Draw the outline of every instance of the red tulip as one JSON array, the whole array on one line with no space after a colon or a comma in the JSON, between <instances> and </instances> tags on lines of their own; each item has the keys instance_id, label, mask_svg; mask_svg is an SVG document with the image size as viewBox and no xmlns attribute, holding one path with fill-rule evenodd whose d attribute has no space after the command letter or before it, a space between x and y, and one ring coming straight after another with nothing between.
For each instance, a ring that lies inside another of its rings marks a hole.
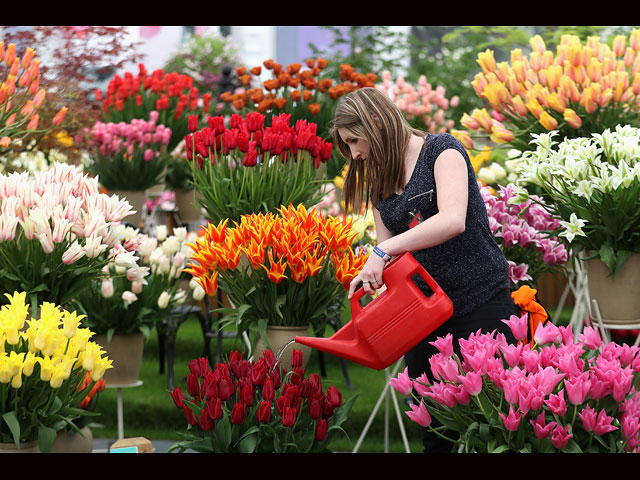
<instances>
[{"instance_id":1,"label":"red tulip","mask_svg":"<svg viewBox=\"0 0 640 480\"><path fill-rule=\"evenodd\" d=\"M207 431L211 430L214 426L214 422L211 418L207 407L206 407L202 410L200 418L197 419L198 423L198 424L202 430Z\"/></svg>"},{"instance_id":2,"label":"red tulip","mask_svg":"<svg viewBox=\"0 0 640 480\"><path fill-rule=\"evenodd\" d=\"M243 165L249 167L251 167L257 165L257 152L254 146L254 149L248 151L243 159Z\"/></svg>"},{"instance_id":3,"label":"red tulip","mask_svg":"<svg viewBox=\"0 0 640 480\"><path fill-rule=\"evenodd\" d=\"M328 425L327 420L323 419L319 419L316 425L315 434L315 440L319 441L323 441L326 437L328 430Z\"/></svg>"},{"instance_id":4,"label":"red tulip","mask_svg":"<svg viewBox=\"0 0 640 480\"><path fill-rule=\"evenodd\" d=\"M331 386L327 391L327 399L330 405L334 408L339 407L342 403L342 396L337 387L333 386Z\"/></svg>"},{"instance_id":5,"label":"red tulip","mask_svg":"<svg viewBox=\"0 0 640 480\"><path fill-rule=\"evenodd\" d=\"M253 384L248 383L243 385L241 389L238 389L239 395L239 400L242 404L246 406L250 406L253 404L254 394Z\"/></svg>"},{"instance_id":6,"label":"red tulip","mask_svg":"<svg viewBox=\"0 0 640 480\"><path fill-rule=\"evenodd\" d=\"M225 401L233 395L235 389L231 380L229 377L224 377L219 380L218 385L218 394L221 400Z\"/></svg>"},{"instance_id":7,"label":"red tulip","mask_svg":"<svg viewBox=\"0 0 640 480\"><path fill-rule=\"evenodd\" d=\"M206 404L207 408L210 418L214 421L222 417L223 414L222 409L222 402L220 398L212 398L207 400Z\"/></svg>"},{"instance_id":8,"label":"red tulip","mask_svg":"<svg viewBox=\"0 0 640 480\"><path fill-rule=\"evenodd\" d=\"M295 423L297 416L297 411L295 408L289 407L285 407L282 417L282 425L285 427L292 427L296 424Z\"/></svg>"},{"instance_id":9,"label":"red tulip","mask_svg":"<svg viewBox=\"0 0 640 480\"><path fill-rule=\"evenodd\" d=\"M264 400L269 401L269 402L273 400L275 396L275 392L273 384L271 378L267 378L264 382L262 390L262 395L264 399Z\"/></svg>"},{"instance_id":10,"label":"red tulip","mask_svg":"<svg viewBox=\"0 0 640 480\"><path fill-rule=\"evenodd\" d=\"M193 397L199 397L200 393L200 386L198 377L190 372L187 376L187 390L189 394Z\"/></svg>"},{"instance_id":11,"label":"red tulip","mask_svg":"<svg viewBox=\"0 0 640 480\"><path fill-rule=\"evenodd\" d=\"M209 366L208 359L204 357L199 358L191 360L188 364L189 372L199 377L204 377L209 370Z\"/></svg>"},{"instance_id":12,"label":"red tulip","mask_svg":"<svg viewBox=\"0 0 640 480\"><path fill-rule=\"evenodd\" d=\"M317 420L322 418L323 409L322 408L322 397L316 396L309 399L308 403L309 413L310 418Z\"/></svg>"},{"instance_id":13,"label":"red tulip","mask_svg":"<svg viewBox=\"0 0 640 480\"><path fill-rule=\"evenodd\" d=\"M170 393L175 404L177 408L183 408L184 405L183 401L185 397L183 393L179 387L175 387Z\"/></svg>"},{"instance_id":14,"label":"red tulip","mask_svg":"<svg viewBox=\"0 0 640 480\"><path fill-rule=\"evenodd\" d=\"M194 132L198 130L198 115L189 115L188 118L188 129L190 132Z\"/></svg>"},{"instance_id":15,"label":"red tulip","mask_svg":"<svg viewBox=\"0 0 640 480\"><path fill-rule=\"evenodd\" d=\"M271 413L272 407L271 402L267 401L262 401L259 405L256 413L256 417L259 422L264 423L268 423Z\"/></svg>"},{"instance_id":16,"label":"red tulip","mask_svg":"<svg viewBox=\"0 0 640 480\"><path fill-rule=\"evenodd\" d=\"M188 423L193 426L197 425L197 423L191 410L187 404L183 404L183 409Z\"/></svg>"},{"instance_id":17,"label":"red tulip","mask_svg":"<svg viewBox=\"0 0 640 480\"><path fill-rule=\"evenodd\" d=\"M246 410L245 406L241 403L236 402L232 408L231 417L231 422L235 425L239 425L243 424L246 419Z\"/></svg>"},{"instance_id":18,"label":"red tulip","mask_svg":"<svg viewBox=\"0 0 640 480\"><path fill-rule=\"evenodd\" d=\"M302 351L300 350L295 349L292 351L291 364L291 365L293 369L298 368L302 366L303 356Z\"/></svg>"}]
</instances>

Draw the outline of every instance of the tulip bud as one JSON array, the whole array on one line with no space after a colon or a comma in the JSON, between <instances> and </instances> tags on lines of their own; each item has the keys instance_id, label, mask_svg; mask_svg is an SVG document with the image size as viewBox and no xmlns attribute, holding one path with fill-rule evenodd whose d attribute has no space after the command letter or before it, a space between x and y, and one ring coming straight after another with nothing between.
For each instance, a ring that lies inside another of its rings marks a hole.
<instances>
[{"instance_id":1,"label":"tulip bud","mask_svg":"<svg viewBox=\"0 0 640 480\"><path fill-rule=\"evenodd\" d=\"M160 295L157 302L158 306L160 309L164 309L168 306L170 299L170 295L167 291L163 291Z\"/></svg>"}]
</instances>

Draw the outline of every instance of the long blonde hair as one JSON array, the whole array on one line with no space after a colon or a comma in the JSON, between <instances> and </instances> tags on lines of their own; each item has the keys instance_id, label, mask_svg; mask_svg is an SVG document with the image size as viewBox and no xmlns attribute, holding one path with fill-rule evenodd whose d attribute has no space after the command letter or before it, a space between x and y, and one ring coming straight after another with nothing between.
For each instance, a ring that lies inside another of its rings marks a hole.
<instances>
[{"instance_id":1,"label":"long blonde hair","mask_svg":"<svg viewBox=\"0 0 640 480\"><path fill-rule=\"evenodd\" d=\"M387 198L397 191L403 190L405 185L404 160L409 141L412 134L424 137L426 133L411 127L391 99L384 93L373 87L367 87L353 91L342 98L335 111L331 133L335 144L348 161L348 169L343 185L343 192L346 212L365 203L367 209L370 199L375 206L381 198ZM368 157L365 161L355 161L351 156L350 150L338 133L341 128L356 139L365 139L369 144L370 149Z\"/></svg>"}]
</instances>

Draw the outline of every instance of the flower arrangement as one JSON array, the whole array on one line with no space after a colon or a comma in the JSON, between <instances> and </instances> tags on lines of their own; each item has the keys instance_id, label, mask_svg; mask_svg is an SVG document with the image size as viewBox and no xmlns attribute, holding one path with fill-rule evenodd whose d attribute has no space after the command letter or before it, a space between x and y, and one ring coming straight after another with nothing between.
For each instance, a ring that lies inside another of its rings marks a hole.
<instances>
[{"instance_id":1,"label":"flower arrangement","mask_svg":"<svg viewBox=\"0 0 640 480\"><path fill-rule=\"evenodd\" d=\"M191 164L194 188L199 196L199 202L206 212L209 222L218 223L223 220L238 221L243 214L274 211L281 205L304 203L311 207L321 199L320 187L325 164L331 156L332 144L316 135L317 125L300 120L291 126L291 114L281 114L273 117L271 126L265 127L265 115L254 111L245 116L232 114L227 127L222 116L210 117L208 127L196 131L197 122L194 118L192 124L193 133L185 137L187 157Z\"/></svg>"},{"instance_id":2,"label":"flower arrangement","mask_svg":"<svg viewBox=\"0 0 640 480\"><path fill-rule=\"evenodd\" d=\"M118 244L122 219L131 214L131 206L126 200L100 193L97 180L83 173L79 167L66 164L55 163L51 168L43 172L36 172L31 176L26 172L0 175L0 275L2 279L0 293L28 291L33 308L43 300L67 307L73 297L89 283L102 275L102 268L111 261L122 262L129 267L129 275L138 275L140 268L135 262L128 262L128 251Z\"/></svg>"},{"instance_id":3,"label":"flower arrangement","mask_svg":"<svg viewBox=\"0 0 640 480\"><path fill-rule=\"evenodd\" d=\"M99 178L101 184L108 190L143 191L163 182L165 169L171 157L167 150L172 134L171 129L157 123L159 116L156 110L149 112L149 120L133 119L129 122L108 123L96 122L91 129L85 129L85 136L82 141L90 154L86 166L87 171Z\"/></svg>"},{"instance_id":4,"label":"flower arrangement","mask_svg":"<svg viewBox=\"0 0 640 480\"><path fill-rule=\"evenodd\" d=\"M112 261L104 267L102 278L94 281L74 299L74 303L86 316L86 326L96 333L105 335L108 342L114 334L125 334L141 331L148 339L151 328L162 324L174 307L188 300L187 293L182 287L183 280L188 280L188 276L182 273L191 251L187 244L195 239L196 233L188 234L185 227L175 228L172 235L167 235L166 226L158 226L156 236L141 233L128 226L122 231L120 240L136 257L144 276L127 276L126 267L116 262Z\"/></svg>"},{"instance_id":5,"label":"flower arrangement","mask_svg":"<svg viewBox=\"0 0 640 480\"><path fill-rule=\"evenodd\" d=\"M301 204L296 207L279 207L277 215L272 213L244 215L234 227L230 227L227 220L207 226L203 236L190 245L194 252L185 271L191 273L208 295L215 293L219 287L226 293L235 308L220 310L227 314L225 322L236 323L239 332L258 331L265 343L267 325L310 325L316 334L323 335L328 310L344 298L344 291L366 261L367 254L355 255L351 247L355 234L350 223L338 217L326 217L317 213L315 209L308 210Z\"/></svg>"},{"instance_id":6,"label":"flower arrangement","mask_svg":"<svg viewBox=\"0 0 640 480\"><path fill-rule=\"evenodd\" d=\"M130 122L134 119L148 120L152 111L158 111L157 123L166 126L172 132L167 149L170 153L179 144L188 132L188 116L202 114L208 112L212 98L211 93L204 93L201 98L199 90L193 85L193 78L186 74L175 72L165 72L161 69L155 70L149 75L145 65L140 63L137 76L130 72L125 72L123 76L117 75L110 81L104 95L101 90L95 90L96 100L102 104L103 121L111 123Z\"/></svg>"},{"instance_id":7,"label":"flower arrangement","mask_svg":"<svg viewBox=\"0 0 640 480\"><path fill-rule=\"evenodd\" d=\"M492 194L489 187L478 184L487 209L490 228L498 244L505 255L509 264L509 278L511 286L516 287L520 284L535 286L541 275L550 272L559 272L568 259L568 253L564 244L559 238L548 233L559 229L559 220L551 215L542 199L532 194L528 201L519 205L510 204L516 193L515 185L500 186L497 194Z\"/></svg>"},{"instance_id":8,"label":"flower arrangement","mask_svg":"<svg viewBox=\"0 0 640 480\"><path fill-rule=\"evenodd\" d=\"M626 125L620 125L613 129L607 129L601 133L595 133L587 138L567 138L559 143L553 139L560 132L554 131L534 137L532 142L537 149L523 154L517 169L520 178L519 185L530 184L540 187L545 197L552 200L548 210L559 219L562 230L558 235L565 237L576 254L584 249L594 250L594 258L600 258L614 275L634 251L640 253L640 129ZM529 195L522 189L513 199L514 203L528 201Z\"/></svg>"},{"instance_id":9,"label":"flower arrangement","mask_svg":"<svg viewBox=\"0 0 640 480\"><path fill-rule=\"evenodd\" d=\"M528 150L530 135L557 130L563 138L587 137L593 133L599 133L620 124L637 125L640 102L640 73L638 69L637 53L640 49L640 30L634 29L628 38L618 34L610 46L595 36L588 38L585 45L574 35L563 35L555 53L547 49L541 37L537 35L530 39L531 53L526 57L520 49L512 50L510 62L496 62L492 51L488 49L478 55L478 62L482 68L472 83L477 95L488 103L487 108L479 108L461 118L461 124L470 130L488 136L495 143L508 143L522 151ZM467 133L460 133L468 142L472 142Z\"/></svg>"},{"instance_id":10,"label":"flower arrangement","mask_svg":"<svg viewBox=\"0 0 640 480\"><path fill-rule=\"evenodd\" d=\"M382 83L374 87L385 93L391 98L407 120L413 127L435 133L448 132L454 125L454 121L445 117L450 106L455 108L460 100L456 95L450 99L446 98L444 87L438 86L434 89L427 79L425 75L420 75L416 86L408 82L401 76L397 77L394 82L390 71L386 70L381 73Z\"/></svg>"},{"instance_id":11,"label":"flower arrangement","mask_svg":"<svg viewBox=\"0 0 640 480\"><path fill-rule=\"evenodd\" d=\"M527 314L520 317L513 315L507 322L518 341L517 345L508 344L502 334L479 332L459 341L459 354L455 353L451 336L441 337L432 343L439 351L429 359L434 380L430 382L424 373L418 380L409 378L406 370L391 380L392 387L406 395L415 389L416 401L406 413L412 420L451 440L464 451L485 453L514 452L549 453L554 452L599 453L638 452L640 423L640 398L633 385L640 371L640 349L636 346L603 343L596 329L586 326L576 338L571 327L557 326L549 322L537 326L532 343L526 342L528 327ZM431 426L432 415L445 426L435 428ZM453 439L446 431L459 433L459 439Z\"/></svg>"},{"instance_id":12,"label":"flower arrangement","mask_svg":"<svg viewBox=\"0 0 640 480\"><path fill-rule=\"evenodd\" d=\"M38 305L38 313L25 302L27 291L5 294L10 301L0 309L0 403L2 410L0 425L0 442L13 442L16 446L38 440L40 452L50 452L56 437L56 432L87 413L80 406L96 383L100 381L105 371L111 367L111 360L104 356L104 351L90 339L93 334L90 330L79 326L82 316L63 309L56 304L45 302ZM90 376L90 381L85 381L87 372Z\"/></svg>"},{"instance_id":13,"label":"flower arrangement","mask_svg":"<svg viewBox=\"0 0 640 480\"><path fill-rule=\"evenodd\" d=\"M178 386L170 392L177 408L184 410L187 421L187 432L181 432L185 440L172 445L168 451L192 449L204 453L304 453L328 452L328 446L337 433L343 431L341 425L346 419L357 396L343 404L341 392L333 385L324 393L319 375L311 374L305 378L305 369L301 368L301 351L294 350L290 370L280 365L271 350L266 350L261 358L256 361L245 360L242 353L233 350L226 361L218 364L212 372L206 358L192 360L189 364L186 396Z\"/></svg>"},{"instance_id":14,"label":"flower arrangement","mask_svg":"<svg viewBox=\"0 0 640 480\"><path fill-rule=\"evenodd\" d=\"M0 41L0 66L2 62L7 67L0 78L0 148L6 148L30 133L38 133L45 132L49 129L38 130L40 120L39 111L45 99L46 91L40 87L40 62L35 56L35 50L27 46L22 57L17 56L17 48L15 43L10 43L5 47L4 41ZM51 128L60 125L64 119L67 109L63 106L53 118Z\"/></svg>"}]
</instances>

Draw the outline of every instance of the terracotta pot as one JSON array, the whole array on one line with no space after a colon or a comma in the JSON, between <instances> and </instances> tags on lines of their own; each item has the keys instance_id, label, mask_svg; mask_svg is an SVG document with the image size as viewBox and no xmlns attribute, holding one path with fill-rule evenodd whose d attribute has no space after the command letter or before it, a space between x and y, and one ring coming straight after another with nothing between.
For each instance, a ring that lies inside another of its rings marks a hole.
<instances>
[{"instance_id":1,"label":"terracotta pot","mask_svg":"<svg viewBox=\"0 0 640 480\"><path fill-rule=\"evenodd\" d=\"M609 269L600 259L584 261L585 268L587 275L590 300L596 300L604 324L629 324L640 323L640 296L637 291L640 283L640 254L634 253L613 277L609 277ZM593 252L586 252L587 256Z\"/></svg>"},{"instance_id":2,"label":"terracotta pot","mask_svg":"<svg viewBox=\"0 0 640 480\"><path fill-rule=\"evenodd\" d=\"M184 223L195 222L201 219L202 215L200 206L196 199L194 190L177 190L175 193L176 205L180 218Z\"/></svg>"},{"instance_id":3,"label":"terracotta pot","mask_svg":"<svg viewBox=\"0 0 640 480\"><path fill-rule=\"evenodd\" d=\"M295 342L289 343L297 336L309 336L309 326L267 326L267 340L271 349L278 360L278 356L280 355L279 359L280 365L287 369L291 369L291 359L293 349L301 350L303 356L302 365L303 369L307 364L313 348ZM256 343L254 354L254 360L260 359L266 349L260 337ZM282 352L279 351L284 348Z\"/></svg>"},{"instance_id":4,"label":"terracotta pot","mask_svg":"<svg viewBox=\"0 0 640 480\"><path fill-rule=\"evenodd\" d=\"M95 335L95 342L104 348L106 352L106 356L113 361L113 368L107 370L103 377L107 385L111 386L136 384L139 380L139 374L141 366L144 348L144 338L143 333L120 334L114 334L108 344L106 335Z\"/></svg>"},{"instance_id":5,"label":"terracotta pot","mask_svg":"<svg viewBox=\"0 0 640 480\"><path fill-rule=\"evenodd\" d=\"M81 428L79 433L74 430L70 432L65 430L58 432L57 436L52 448L52 453L92 453L93 447L93 437L91 429L87 426Z\"/></svg>"},{"instance_id":6,"label":"terracotta pot","mask_svg":"<svg viewBox=\"0 0 640 480\"><path fill-rule=\"evenodd\" d=\"M16 447L15 443L0 443L0 453L40 453L37 440L30 442L25 442L21 443L19 447Z\"/></svg>"},{"instance_id":7,"label":"terracotta pot","mask_svg":"<svg viewBox=\"0 0 640 480\"><path fill-rule=\"evenodd\" d=\"M135 213L124 218L122 222L128 223L137 228L141 227L142 214L145 196L145 191L112 190L108 191L110 195L116 195L120 198L126 198L131 205Z\"/></svg>"}]
</instances>

